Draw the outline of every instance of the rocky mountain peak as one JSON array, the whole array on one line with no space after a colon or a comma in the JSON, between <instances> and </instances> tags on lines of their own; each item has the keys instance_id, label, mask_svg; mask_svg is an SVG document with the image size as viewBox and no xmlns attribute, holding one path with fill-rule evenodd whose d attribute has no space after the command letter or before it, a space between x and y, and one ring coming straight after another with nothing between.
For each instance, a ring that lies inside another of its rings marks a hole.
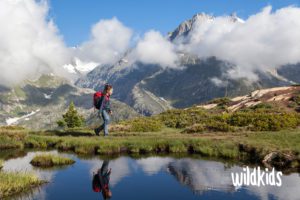
<instances>
[{"instance_id":1,"label":"rocky mountain peak","mask_svg":"<svg viewBox=\"0 0 300 200\"><path fill-rule=\"evenodd\" d=\"M212 21L216 18L212 15L210 15L202 12L196 14L190 19L187 20L183 22L172 32L170 32L168 36L171 41L173 41L177 38L183 36L187 36L191 30L195 27L195 24L199 24L204 23L210 21ZM229 21L235 23L242 23L246 22L242 19L238 17L236 13L232 13L232 14L227 16L226 19L227 17Z\"/></svg>"},{"instance_id":2,"label":"rocky mountain peak","mask_svg":"<svg viewBox=\"0 0 300 200\"><path fill-rule=\"evenodd\" d=\"M169 33L169 39L172 41L176 38L180 36L186 36L192 29L195 23L199 23L204 22L209 20L213 20L215 18L211 15L208 15L208 14L201 12L203 13L198 13L193 16L192 18L185 21L178 26L173 32Z\"/></svg>"}]
</instances>

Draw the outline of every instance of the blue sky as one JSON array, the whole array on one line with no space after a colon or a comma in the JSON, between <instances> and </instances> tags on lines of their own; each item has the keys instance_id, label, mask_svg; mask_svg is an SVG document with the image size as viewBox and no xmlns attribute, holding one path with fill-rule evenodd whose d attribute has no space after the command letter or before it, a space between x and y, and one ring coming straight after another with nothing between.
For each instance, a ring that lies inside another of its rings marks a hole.
<instances>
[{"instance_id":1,"label":"blue sky","mask_svg":"<svg viewBox=\"0 0 300 200\"><path fill-rule=\"evenodd\" d=\"M55 22L64 38L68 46L75 46L88 39L92 25L96 23L101 19L109 19L116 16L123 24L133 29L137 34L141 34L151 29L155 29L165 34L175 28L183 21L190 18L195 14L201 12L212 14L217 16L222 15L227 15L236 12L238 16L244 19L253 14L258 12L264 7L268 5L272 6L274 10L291 5L300 6L300 0L218 0L49 0L50 8L50 16Z\"/></svg>"}]
</instances>

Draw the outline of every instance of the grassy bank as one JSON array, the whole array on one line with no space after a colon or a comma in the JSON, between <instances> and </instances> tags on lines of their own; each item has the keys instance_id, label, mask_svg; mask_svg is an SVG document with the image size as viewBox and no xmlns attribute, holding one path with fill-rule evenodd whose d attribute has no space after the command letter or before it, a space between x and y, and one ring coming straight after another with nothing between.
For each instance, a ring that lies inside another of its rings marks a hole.
<instances>
[{"instance_id":1,"label":"grassy bank","mask_svg":"<svg viewBox=\"0 0 300 200\"><path fill-rule=\"evenodd\" d=\"M24 192L31 189L31 188L35 187L44 183L44 181L41 181L36 175L27 173L15 172L0 172L0 199L22 192Z\"/></svg>"},{"instance_id":2,"label":"grassy bank","mask_svg":"<svg viewBox=\"0 0 300 200\"><path fill-rule=\"evenodd\" d=\"M283 154L288 154L293 157L293 161L288 165L299 166L300 154L300 129L278 131L274 132L259 132L247 131L235 132L193 133L188 134L182 131L185 129L163 127L160 131L150 132L137 132L119 131L111 132L108 138L94 136L93 130L89 130L57 131L47 131L33 132L22 130L18 133L12 134L8 132L0 136L0 142L3 137L13 143L19 143L14 148L56 149L63 151L70 151L79 154L91 155L98 154L107 154L107 155L124 153L133 154L160 153L190 153L199 154L203 156L216 157L242 161L248 161L260 163L267 154L273 152L279 152Z\"/></svg>"},{"instance_id":3,"label":"grassy bank","mask_svg":"<svg viewBox=\"0 0 300 200\"><path fill-rule=\"evenodd\" d=\"M34 166L39 167L47 167L60 166L74 164L75 162L75 161L69 158L66 158L58 155L48 154L40 154L42 155L37 155L32 159L30 163Z\"/></svg>"}]
</instances>

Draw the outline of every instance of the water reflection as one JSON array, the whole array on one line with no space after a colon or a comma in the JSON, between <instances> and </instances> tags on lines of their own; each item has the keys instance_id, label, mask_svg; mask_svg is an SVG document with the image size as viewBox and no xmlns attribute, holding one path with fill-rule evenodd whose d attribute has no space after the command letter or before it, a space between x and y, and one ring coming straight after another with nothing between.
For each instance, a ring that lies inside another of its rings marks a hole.
<instances>
[{"instance_id":1,"label":"water reflection","mask_svg":"<svg viewBox=\"0 0 300 200\"><path fill-rule=\"evenodd\" d=\"M167 164L167 166L169 173L176 177L177 180L184 185L186 185L192 189L196 193L201 193L207 190L215 190L222 191L231 192L235 191L235 187L232 185L231 178L231 170L226 170L223 163L211 161L197 161L190 159L182 159L178 160L175 160ZM234 170L236 169L231 169Z\"/></svg>"},{"instance_id":2,"label":"water reflection","mask_svg":"<svg viewBox=\"0 0 300 200\"><path fill-rule=\"evenodd\" d=\"M131 160L126 157L119 157L119 158L112 160L111 159L109 164L111 169L115 172L110 175L110 184L111 186L115 186L118 182L122 181L123 178L130 176L132 171L134 171L134 168L136 165L133 166ZM98 170L99 166L101 166L103 161L99 158L95 157L96 158L85 160L81 160L82 163L89 166L90 169L89 172L91 174Z\"/></svg>"},{"instance_id":3,"label":"water reflection","mask_svg":"<svg viewBox=\"0 0 300 200\"><path fill-rule=\"evenodd\" d=\"M102 165L93 175L93 177L92 184L94 192L101 192L103 197L103 199L110 199L112 195L112 193L109 187L109 184L111 172L111 168L109 169L108 170L109 164L109 160L104 160Z\"/></svg>"},{"instance_id":4,"label":"water reflection","mask_svg":"<svg viewBox=\"0 0 300 200\"><path fill-rule=\"evenodd\" d=\"M108 198L113 191L113 199L197 199L201 198L206 199L275 199L298 200L300 195L300 179L299 174L295 173L282 176L282 187L268 186L261 187L253 186L249 186L240 188L236 188L232 185L231 172L241 172L243 167L235 165L229 166L221 162L206 160L188 158L154 157L135 159L128 157L120 157L108 160L95 157L88 159L80 159L73 155L67 154L62 154L77 160L74 165L62 169L44 170L32 167L29 163L33 156L42 152L30 152L26 156L10 159L5 162L3 170L12 171L34 171L42 178L50 181L49 184L31 192L29 197L25 195L14 197L14 199L94 199ZM91 192L91 184L95 182L98 177L99 192ZM57 154L56 150L50 153Z\"/></svg>"}]
</instances>

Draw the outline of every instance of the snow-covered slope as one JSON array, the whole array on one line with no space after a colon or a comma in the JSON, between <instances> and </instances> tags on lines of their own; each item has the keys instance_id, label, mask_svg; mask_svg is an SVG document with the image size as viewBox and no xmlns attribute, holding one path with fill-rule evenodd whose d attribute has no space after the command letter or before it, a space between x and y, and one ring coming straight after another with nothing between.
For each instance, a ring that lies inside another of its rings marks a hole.
<instances>
[{"instance_id":1,"label":"snow-covered slope","mask_svg":"<svg viewBox=\"0 0 300 200\"><path fill-rule=\"evenodd\" d=\"M99 63L93 62L86 62L82 61L78 58L75 57L73 63L64 65L63 68L65 68L69 73L74 74L85 74L91 71L99 65Z\"/></svg>"}]
</instances>

